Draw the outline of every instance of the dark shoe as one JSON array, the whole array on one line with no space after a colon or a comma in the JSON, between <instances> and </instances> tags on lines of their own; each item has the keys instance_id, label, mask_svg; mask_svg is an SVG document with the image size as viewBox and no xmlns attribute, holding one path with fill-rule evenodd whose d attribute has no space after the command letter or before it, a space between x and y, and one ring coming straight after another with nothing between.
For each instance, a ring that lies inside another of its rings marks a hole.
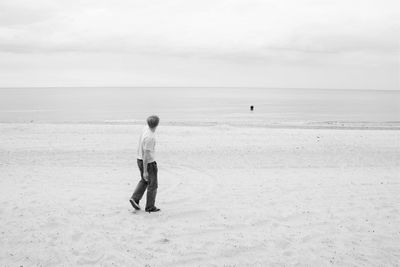
<instances>
[{"instance_id":1,"label":"dark shoe","mask_svg":"<svg viewBox=\"0 0 400 267\"><path fill-rule=\"evenodd\" d=\"M160 209L154 206L155 207L150 208L146 208L145 211L151 213L152 212L156 212L160 211Z\"/></svg>"},{"instance_id":2,"label":"dark shoe","mask_svg":"<svg viewBox=\"0 0 400 267\"><path fill-rule=\"evenodd\" d=\"M129 201L135 210L140 210L141 209L138 203L139 202L137 202L131 198Z\"/></svg>"}]
</instances>

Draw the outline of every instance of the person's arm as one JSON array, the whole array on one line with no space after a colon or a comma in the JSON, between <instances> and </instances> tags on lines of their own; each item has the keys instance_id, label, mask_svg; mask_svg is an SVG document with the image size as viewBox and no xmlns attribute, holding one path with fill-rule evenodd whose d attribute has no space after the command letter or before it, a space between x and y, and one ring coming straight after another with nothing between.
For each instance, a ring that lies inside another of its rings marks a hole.
<instances>
[{"instance_id":1,"label":"person's arm","mask_svg":"<svg viewBox=\"0 0 400 267\"><path fill-rule=\"evenodd\" d=\"M143 179L146 181L148 181L148 172L147 167L150 156L150 150L144 150L143 153Z\"/></svg>"},{"instance_id":2,"label":"person's arm","mask_svg":"<svg viewBox=\"0 0 400 267\"><path fill-rule=\"evenodd\" d=\"M149 162L151 159L151 151L154 151L155 141L155 139L153 138L145 138L143 141L143 177L147 182L148 180L148 173L147 166Z\"/></svg>"}]
</instances>

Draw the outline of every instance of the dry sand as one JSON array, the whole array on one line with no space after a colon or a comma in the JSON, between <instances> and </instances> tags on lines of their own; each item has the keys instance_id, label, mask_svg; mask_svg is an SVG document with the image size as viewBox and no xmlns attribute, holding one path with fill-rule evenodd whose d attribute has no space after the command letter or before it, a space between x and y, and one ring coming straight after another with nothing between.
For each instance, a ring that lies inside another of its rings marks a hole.
<instances>
[{"instance_id":1,"label":"dry sand","mask_svg":"<svg viewBox=\"0 0 400 267\"><path fill-rule=\"evenodd\" d=\"M9 266L203 266L400 266L400 130L273 129L225 126L161 126L158 132L159 191L156 204L163 210L159 213L134 212L128 200L139 178L135 155L138 135L142 127L137 125L45 124L0 124L0 266Z\"/></svg>"}]
</instances>

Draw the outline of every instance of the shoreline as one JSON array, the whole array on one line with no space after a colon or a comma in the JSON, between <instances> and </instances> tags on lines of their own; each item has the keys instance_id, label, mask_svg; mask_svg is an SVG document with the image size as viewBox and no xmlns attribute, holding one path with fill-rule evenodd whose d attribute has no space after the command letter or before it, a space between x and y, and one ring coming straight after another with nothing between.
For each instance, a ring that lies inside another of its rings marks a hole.
<instances>
[{"instance_id":1,"label":"shoreline","mask_svg":"<svg viewBox=\"0 0 400 267\"><path fill-rule=\"evenodd\" d=\"M235 122L224 122L224 123L213 121L165 121L161 123L164 126L173 126L204 127L225 126L229 127L240 128L246 127L251 128L280 129L311 129L344 130L391 130L396 131L400 130L400 122L395 121L393 122L355 122L333 121L319 122L291 123L264 123L256 124L258 123ZM29 125L33 124L42 125L144 125L144 121L135 120L133 121L74 121L52 122L42 122L38 121L26 122L0 122L0 125Z\"/></svg>"}]
</instances>

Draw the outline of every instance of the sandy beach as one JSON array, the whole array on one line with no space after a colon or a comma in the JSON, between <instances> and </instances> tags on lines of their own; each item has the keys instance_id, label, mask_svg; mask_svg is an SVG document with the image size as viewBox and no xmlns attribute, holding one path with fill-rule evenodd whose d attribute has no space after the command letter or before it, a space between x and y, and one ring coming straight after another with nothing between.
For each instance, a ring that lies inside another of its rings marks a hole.
<instances>
[{"instance_id":1,"label":"sandy beach","mask_svg":"<svg viewBox=\"0 0 400 267\"><path fill-rule=\"evenodd\" d=\"M227 125L207 126L160 126L158 130L157 159L159 170L159 187L156 204L163 211L156 213L134 212L128 201L139 178L136 162L136 145L142 125L80 124L24 124L2 123L0 127L0 266L290 266L400 266L400 132L396 130L324 129L232 127Z\"/></svg>"}]
</instances>

